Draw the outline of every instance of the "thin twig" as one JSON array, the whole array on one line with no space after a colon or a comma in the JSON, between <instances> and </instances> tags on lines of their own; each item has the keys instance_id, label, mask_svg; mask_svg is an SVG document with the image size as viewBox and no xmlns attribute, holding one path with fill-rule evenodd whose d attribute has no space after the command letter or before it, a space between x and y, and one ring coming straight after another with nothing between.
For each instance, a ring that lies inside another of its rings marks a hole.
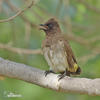
<instances>
[{"instance_id":1,"label":"thin twig","mask_svg":"<svg viewBox=\"0 0 100 100\"><path fill-rule=\"evenodd\" d=\"M3 20L0 20L0 23L7 22L12 20L23 13L25 11L33 6L34 2L32 0L32 3L28 6L22 10L18 11L15 15Z\"/></svg>"},{"instance_id":2,"label":"thin twig","mask_svg":"<svg viewBox=\"0 0 100 100\"><path fill-rule=\"evenodd\" d=\"M38 28L39 27L28 19L27 18L26 16L21 14L20 16L22 19L23 20L26 22L30 23L31 26L34 27ZM18 8L11 3L10 1L6 0L6 2L12 11L18 11L20 9Z\"/></svg>"},{"instance_id":3,"label":"thin twig","mask_svg":"<svg viewBox=\"0 0 100 100\"><path fill-rule=\"evenodd\" d=\"M98 54L99 56L99 53L93 54L95 53L89 53L91 54L87 54L83 56L82 55L79 59L78 57L78 62L82 63L81 64L81 67L83 63L84 64L89 61L89 60L95 58Z\"/></svg>"},{"instance_id":4,"label":"thin twig","mask_svg":"<svg viewBox=\"0 0 100 100\"><path fill-rule=\"evenodd\" d=\"M95 43L93 42L100 41L100 36L95 36L97 37L92 37L94 38L90 39L90 42Z\"/></svg>"},{"instance_id":5,"label":"thin twig","mask_svg":"<svg viewBox=\"0 0 100 100\"><path fill-rule=\"evenodd\" d=\"M22 54L42 54L42 50L40 49L33 50L27 49L18 48L12 47L8 45L4 44L0 44L0 49L4 49L15 53Z\"/></svg>"},{"instance_id":6,"label":"thin twig","mask_svg":"<svg viewBox=\"0 0 100 100\"><path fill-rule=\"evenodd\" d=\"M95 54L100 53L100 48L98 47L94 47L96 48L92 47L91 42L90 42L87 40L86 40L83 38L79 36L75 36L74 34L64 34L65 37L69 40L71 40L83 45L88 49L90 50Z\"/></svg>"}]
</instances>

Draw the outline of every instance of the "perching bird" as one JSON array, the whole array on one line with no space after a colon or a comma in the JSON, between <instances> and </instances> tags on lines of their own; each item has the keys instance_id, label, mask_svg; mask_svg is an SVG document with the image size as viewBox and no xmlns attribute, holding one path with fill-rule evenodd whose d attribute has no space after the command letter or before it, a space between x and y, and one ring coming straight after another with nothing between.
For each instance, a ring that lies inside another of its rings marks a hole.
<instances>
[{"instance_id":1,"label":"perching bird","mask_svg":"<svg viewBox=\"0 0 100 100\"><path fill-rule=\"evenodd\" d=\"M44 31L46 33L46 37L42 44L42 46L43 54L47 62L50 67L50 70L46 71L45 74L46 75L52 72L53 73L61 73L61 75L59 76L59 80L60 79L66 76L66 75L69 76L71 75L69 74L76 75L80 74L81 70L79 66L78 67L77 62L70 46L68 42L64 37L61 32L60 27L57 21L53 18L52 18L50 19L44 24L40 24L40 29Z\"/></svg>"}]
</instances>

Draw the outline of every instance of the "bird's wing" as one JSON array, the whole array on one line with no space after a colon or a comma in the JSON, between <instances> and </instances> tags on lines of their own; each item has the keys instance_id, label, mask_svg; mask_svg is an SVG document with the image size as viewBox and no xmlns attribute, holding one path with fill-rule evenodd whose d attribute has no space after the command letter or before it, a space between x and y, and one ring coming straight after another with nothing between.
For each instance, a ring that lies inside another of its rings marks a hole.
<instances>
[{"instance_id":1,"label":"bird's wing","mask_svg":"<svg viewBox=\"0 0 100 100\"><path fill-rule=\"evenodd\" d=\"M78 68L77 62L72 50L70 46L68 41L66 40L64 40L64 48L67 56L67 60L69 67L68 71L69 70L71 72L76 72L76 71Z\"/></svg>"}]
</instances>

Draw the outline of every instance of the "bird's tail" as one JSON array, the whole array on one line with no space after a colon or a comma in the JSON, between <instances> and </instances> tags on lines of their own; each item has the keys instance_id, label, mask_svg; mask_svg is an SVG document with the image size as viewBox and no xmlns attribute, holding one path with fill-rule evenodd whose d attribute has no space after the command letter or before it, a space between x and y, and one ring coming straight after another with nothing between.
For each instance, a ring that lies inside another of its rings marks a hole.
<instances>
[{"instance_id":1,"label":"bird's tail","mask_svg":"<svg viewBox=\"0 0 100 100\"><path fill-rule=\"evenodd\" d=\"M77 72L71 72L72 75L80 75L81 71L81 67L80 69L79 65L76 71Z\"/></svg>"},{"instance_id":2,"label":"bird's tail","mask_svg":"<svg viewBox=\"0 0 100 100\"><path fill-rule=\"evenodd\" d=\"M81 72L81 68L79 66L76 72L75 71L76 75L79 75Z\"/></svg>"},{"instance_id":3,"label":"bird's tail","mask_svg":"<svg viewBox=\"0 0 100 100\"><path fill-rule=\"evenodd\" d=\"M69 67L68 70L70 73L70 74L75 75L80 75L81 71L81 69L76 62L75 64L74 62L73 67Z\"/></svg>"}]
</instances>

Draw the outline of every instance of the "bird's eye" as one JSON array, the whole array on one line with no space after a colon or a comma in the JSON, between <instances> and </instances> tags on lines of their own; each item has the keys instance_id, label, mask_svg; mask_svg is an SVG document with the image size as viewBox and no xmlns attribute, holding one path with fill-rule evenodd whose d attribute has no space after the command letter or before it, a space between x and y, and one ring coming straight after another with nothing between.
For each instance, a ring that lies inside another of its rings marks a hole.
<instances>
[{"instance_id":1,"label":"bird's eye","mask_svg":"<svg viewBox=\"0 0 100 100\"><path fill-rule=\"evenodd\" d=\"M46 25L50 28L54 27L53 26L53 24L52 25L51 23Z\"/></svg>"}]
</instances>

